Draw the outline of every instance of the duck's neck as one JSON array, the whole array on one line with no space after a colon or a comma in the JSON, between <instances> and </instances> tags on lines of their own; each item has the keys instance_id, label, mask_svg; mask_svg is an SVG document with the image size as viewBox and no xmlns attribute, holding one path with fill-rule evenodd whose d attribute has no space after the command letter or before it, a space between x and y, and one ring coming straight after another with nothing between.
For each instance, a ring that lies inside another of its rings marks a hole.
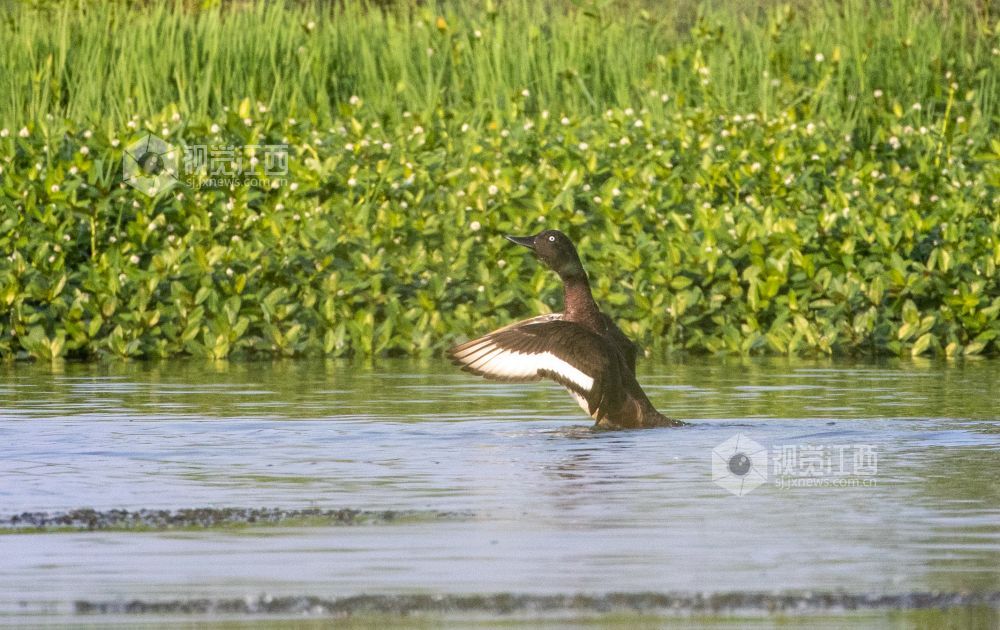
<instances>
[{"instance_id":1,"label":"duck's neck","mask_svg":"<svg viewBox=\"0 0 1000 630\"><path fill-rule=\"evenodd\" d=\"M586 274L582 268L561 276L564 287L565 318L568 320L586 324L596 330L599 329L601 320L599 309L594 301Z\"/></svg>"}]
</instances>

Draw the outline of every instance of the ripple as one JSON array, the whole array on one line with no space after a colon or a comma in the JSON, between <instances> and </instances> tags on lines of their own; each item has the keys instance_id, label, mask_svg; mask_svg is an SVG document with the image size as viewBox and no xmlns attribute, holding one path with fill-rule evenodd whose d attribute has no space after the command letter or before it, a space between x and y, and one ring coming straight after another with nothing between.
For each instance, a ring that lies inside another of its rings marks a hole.
<instances>
[{"instance_id":1,"label":"ripple","mask_svg":"<svg viewBox=\"0 0 1000 630\"><path fill-rule=\"evenodd\" d=\"M402 511L390 510L377 511L348 509L326 510L321 509L237 508L191 508L176 510L105 510L81 509L64 512L28 512L0 518L0 533L25 533L75 531L160 531L176 529L197 529L228 528L244 526L299 526L362 525L468 519L472 517L472 513L407 510Z\"/></svg>"},{"instance_id":2,"label":"ripple","mask_svg":"<svg viewBox=\"0 0 1000 630\"><path fill-rule=\"evenodd\" d=\"M798 615L865 610L936 610L989 608L1000 609L1000 592L985 593L941 592L915 592L896 594L863 594L838 592L800 593L727 592L706 595L681 593L630 592L599 595L528 595L507 593L476 595L358 595L340 598L328 598L313 596L262 596L214 600L205 598L180 600L79 601L75 602L75 613L82 615L304 615L318 617L337 617L379 614L405 617L429 613L464 616L475 614L536 617L557 614L602 613L641 613L672 617L698 615L794 614Z\"/></svg>"}]
</instances>

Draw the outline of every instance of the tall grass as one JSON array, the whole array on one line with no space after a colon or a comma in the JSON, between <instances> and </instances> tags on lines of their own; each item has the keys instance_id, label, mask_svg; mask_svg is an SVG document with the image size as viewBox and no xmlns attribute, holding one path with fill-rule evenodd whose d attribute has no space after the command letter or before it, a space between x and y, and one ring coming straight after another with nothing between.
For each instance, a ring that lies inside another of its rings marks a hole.
<instances>
[{"instance_id":1,"label":"tall grass","mask_svg":"<svg viewBox=\"0 0 1000 630\"><path fill-rule=\"evenodd\" d=\"M994 4L963 0L942 4L917 0L849 0L798 6L718 2L703 6L690 2L654 4L643 10L634 2L573 5L516 0L498 3L448 3L436 6L392 5L383 9L350 2L329 4L239 3L201 10L167 2L138 6L115 2L6 4L0 23L0 123L20 127L47 115L119 126L133 116L146 117L175 106L183 116L214 116L246 96L266 104L278 115L313 115L319 123L329 121L352 95L395 120L405 111L426 116L443 111L478 120L503 118L523 93L530 94L530 107L570 113L593 113L615 106L637 106L664 96L728 111L772 112L793 105L805 113L864 127L875 89L905 107L917 101L932 110L946 106L951 82L959 84L959 97L973 99L985 123L994 128L1000 113L1000 24Z\"/></svg>"}]
</instances>

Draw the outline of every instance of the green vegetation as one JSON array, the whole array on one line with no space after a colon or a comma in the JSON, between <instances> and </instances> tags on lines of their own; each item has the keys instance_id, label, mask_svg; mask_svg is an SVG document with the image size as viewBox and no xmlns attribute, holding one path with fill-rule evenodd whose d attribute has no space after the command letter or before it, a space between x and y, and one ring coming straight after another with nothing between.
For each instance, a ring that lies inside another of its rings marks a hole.
<instances>
[{"instance_id":1,"label":"green vegetation","mask_svg":"<svg viewBox=\"0 0 1000 630\"><path fill-rule=\"evenodd\" d=\"M1000 22L988 3L954 2L939 10L917 0L850 0L796 11L783 6L638 11L618 4L540 8L533 3L380 9L253 3L203 10L161 5L8 6L0 26L0 194L0 356L12 358L286 355L430 354L493 326L558 305L556 278L498 236L558 226L577 240L599 300L646 349L720 353L966 355L1000 352ZM177 185L151 198L121 182L124 149L150 132L178 146L288 145L288 175L270 185L259 163L247 169L263 181L232 185Z\"/></svg>"}]
</instances>

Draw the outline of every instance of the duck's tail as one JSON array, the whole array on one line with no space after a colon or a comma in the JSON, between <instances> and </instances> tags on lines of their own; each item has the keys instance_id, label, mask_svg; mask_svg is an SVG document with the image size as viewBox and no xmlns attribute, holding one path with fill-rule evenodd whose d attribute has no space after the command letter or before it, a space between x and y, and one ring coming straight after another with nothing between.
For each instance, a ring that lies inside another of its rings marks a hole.
<instances>
[{"instance_id":1,"label":"duck's tail","mask_svg":"<svg viewBox=\"0 0 1000 630\"><path fill-rule=\"evenodd\" d=\"M651 414L644 416L642 426L651 428L658 427L675 427L688 426L690 423L668 417L657 411L653 410Z\"/></svg>"}]
</instances>

